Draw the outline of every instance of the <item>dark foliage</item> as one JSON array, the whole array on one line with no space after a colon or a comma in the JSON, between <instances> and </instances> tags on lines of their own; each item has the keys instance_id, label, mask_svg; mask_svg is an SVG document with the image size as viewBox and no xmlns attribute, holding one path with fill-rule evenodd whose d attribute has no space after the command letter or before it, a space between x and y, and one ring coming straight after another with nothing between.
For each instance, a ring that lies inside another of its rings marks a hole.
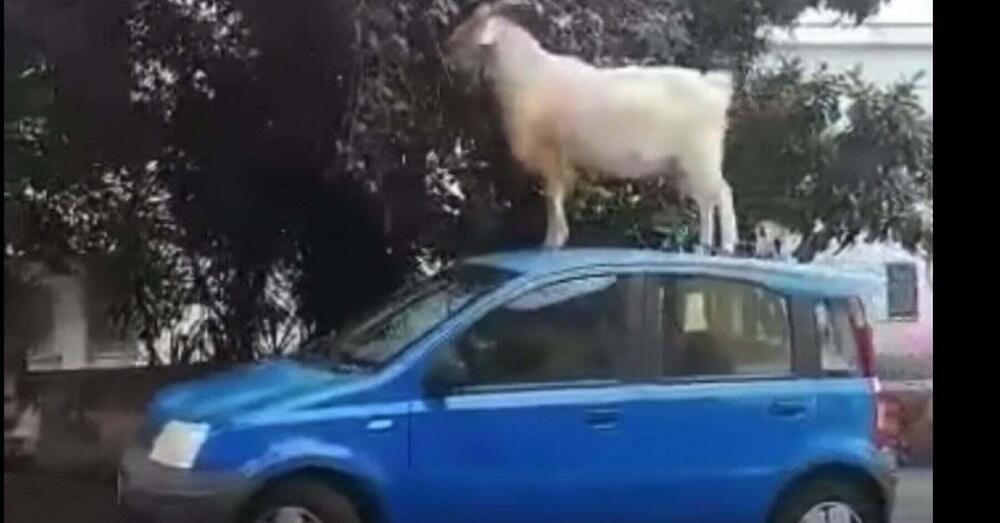
<instances>
[{"instance_id":1,"label":"dark foliage","mask_svg":"<svg viewBox=\"0 0 1000 523\"><path fill-rule=\"evenodd\" d=\"M325 0L287 3L264 0L123 0L94 3L77 0L5 0L5 271L14 275L25 262L94 255L112 258L129 289L113 312L121 327L151 347L160 342L167 347L150 361L182 362L200 358L242 360L288 349L312 332L331 329L406 280L459 254L539 243L545 220L536 186L511 161L497 127L496 109L484 88L452 78L441 66L439 44L473 3L453 0ZM825 5L859 21L879 8L882 0L529 0L506 8L551 50L572 53L598 65L665 63L735 70L742 89L734 107L726 171L734 183L742 223L771 218L807 234L811 250L869 235L929 245L929 230L913 213L914 204L928 199L932 176L930 130L908 85L879 91L852 75L806 74L793 64L771 71L751 67L766 48L761 27L788 25L807 7ZM664 187L649 183L603 188L583 186L573 203L574 243L682 248L691 238L692 214Z\"/></svg>"}]
</instances>

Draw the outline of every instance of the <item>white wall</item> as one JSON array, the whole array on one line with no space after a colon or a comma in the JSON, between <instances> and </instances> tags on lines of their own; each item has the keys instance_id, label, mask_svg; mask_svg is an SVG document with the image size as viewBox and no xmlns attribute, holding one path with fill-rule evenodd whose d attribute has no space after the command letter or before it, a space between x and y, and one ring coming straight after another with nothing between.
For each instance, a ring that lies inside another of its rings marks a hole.
<instances>
[{"instance_id":1,"label":"white wall","mask_svg":"<svg viewBox=\"0 0 1000 523\"><path fill-rule=\"evenodd\" d=\"M918 286L918 304L919 316L916 321L887 321L887 303L884 295L870 297L868 313L871 321L876 324L875 331L876 347L887 353L925 355L933 353L933 288L931 280L931 271L926 260L907 251L899 245L859 243L836 255L836 246L817 255L813 263L848 270L859 270L885 276L885 264L893 262L910 262L916 265L919 279ZM760 253L770 247L770 254L788 260L802 238L774 222L762 222L759 227L765 231L764 236L758 238ZM772 242L776 237L782 240L782 252L774 252Z\"/></svg>"},{"instance_id":2,"label":"white wall","mask_svg":"<svg viewBox=\"0 0 1000 523\"><path fill-rule=\"evenodd\" d=\"M919 85L918 93L928 114L933 114L933 17L932 0L894 0L877 15L869 19L860 27L855 27L850 19L843 20L835 13L811 10L801 17L796 28L791 30L773 29L770 35L773 52L768 61L781 57L797 57L811 69L825 62L835 71L842 71L861 64L865 77L881 85L912 77L922 70L925 74Z\"/></svg>"},{"instance_id":3,"label":"white wall","mask_svg":"<svg viewBox=\"0 0 1000 523\"><path fill-rule=\"evenodd\" d=\"M45 309L36 312L51 316L50 326L43 339L27 351L27 367L29 371L70 370L93 368L113 368L134 365L138 360L138 346L134 340L113 338L104 336L95 339L93 327L90 323L94 305L87 292L93 292L93 286L88 285L87 276L83 273L76 275L47 275L40 280L44 284L33 292L46 293L51 299L39 303Z\"/></svg>"},{"instance_id":4,"label":"white wall","mask_svg":"<svg viewBox=\"0 0 1000 523\"><path fill-rule=\"evenodd\" d=\"M900 246L880 244L859 244L834 257L831 252L818 255L814 263L835 266L871 266L872 270L885 271L884 264L892 262L910 262L916 264L918 277L918 304L919 316L916 322L904 321L886 321L885 315L887 311L879 311L879 317L874 318L876 325L874 330L876 345L881 351L892 353L905 353L925 355L933 352L933 288L930 281L926 261L920 257L908 252Z\"/></svg>"},{"instance_id":5,"label":"white wall","mask_svg":"<svg viewBox=\"0 0 1000 523\"><path fill-rule=\"evenodd\" d=\"M776 62L778 57L797 57L812 70L824 62L834 71L842 71L861 65L864 77L880 85L887 85L904 78L911 78L920 71L926 73L919 85L918 94L928 114L933 115L933 0L894 0L859 27L835 13L813 10L806 12L793 30L773 29L770 35L773 52L766 61ZM869 266L878 271L880 265L890 261L914 261L920 269L919 304L921 313L918 323L883 323L876 333L879 348L892 352L932 353L933 311L933 290L924 260L908 253L897 245L857 245L835 257L829 252L817 257L816 263L849 266ZM767 234L770 238L783 237L785 255L795 248L796 240L780 227L772 225Z\"/></svg>"},{"instance_id":6,"label":"white wall","mask_svg":"<svg viewBox=\"0 0 1000 523\"><path fill-rule=\"evenodd\" d=\"M44 360L52 358L47 364L62 369L75 369L86 368L88 360L87 347L87 326L83 286L78 278L71 276L52 276L45 279L46 286L52 297L52 329L43 345L36 348L38 354ZM29 368L34 367L29 360Z\"/></svg>"}]
</instances>

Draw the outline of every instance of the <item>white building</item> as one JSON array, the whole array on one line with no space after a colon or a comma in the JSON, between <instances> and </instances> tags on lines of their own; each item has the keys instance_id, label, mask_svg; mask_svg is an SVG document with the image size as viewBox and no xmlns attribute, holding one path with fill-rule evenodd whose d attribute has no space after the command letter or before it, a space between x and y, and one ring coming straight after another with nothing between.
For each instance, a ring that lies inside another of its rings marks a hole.
<instances>
[{"instance_id":1,"label":"white building","mask_svg":"<svg viewBox=\"0 0 1000 523\"><path fill-rule=\"evenodd\" d=\"M799 57L806 66L814 68L825 62L835 71L846 70L860 64L866 78L883 86L904 78L911 78L922 70L925 75L919 85L918 93L929 115L933 115L933 13L932 0L891 0L878 14L868 19L860 26L855 26L852 19L830 12L811 10L803 15L794 30L777 29L770 32L773 56Z\"/></svg>"},{"instance_id":2,"label":"white building","mask_svg":"<svg viewBox=\"0 0 1000 523\"><path fill-rule=\"evenodd\" d=\"M917 91L929 116L933 116L933 13L932 0L892 0L878 13L857 27L851 19L835 13L813 10L806 12L793 30L775 29L771 32L772 54L768 60L796 57L811 70L825 63L834 71L844 71L861 64L864 78L883 86L924 73ZM918 265L920 278L918 293L920 316L915 323L884 323L876 331L878 347L889 352L913 352L926 354L932 352L933 310L933 288L930 280L931 268L923 259L893 245L858 245L836 256L828 252L817 257L816 263L876 269L888 262L911 261ZM796 238L774 224L766 224L768 240L782 238L782 251L787 254L797 245Z\"/></svg>"}]
</instances>

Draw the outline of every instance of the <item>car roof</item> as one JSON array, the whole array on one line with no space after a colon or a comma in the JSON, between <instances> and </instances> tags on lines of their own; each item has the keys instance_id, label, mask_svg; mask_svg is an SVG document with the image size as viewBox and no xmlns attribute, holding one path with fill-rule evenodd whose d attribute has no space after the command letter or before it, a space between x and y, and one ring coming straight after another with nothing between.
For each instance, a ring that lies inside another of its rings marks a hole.
<instances>
[{"instance_id":1,"label":"car roof","mask_svg":"<svg viewBox=\"0 0 1000 523\"><path fill-rule=\"evenodd\" d=\"M885 284L885 277L877 274L791 262L722 256L713 256L663 252L653 250L610 248L568 248L564 249L538 249L500 252L468 258L462 263L494 267L534 277L598 267L655 266L657 270L669 273L696 274L749 281L790 294L805 294L834 297L841 296L861 296L881 292Z\"/></svg>"}]
</instances>

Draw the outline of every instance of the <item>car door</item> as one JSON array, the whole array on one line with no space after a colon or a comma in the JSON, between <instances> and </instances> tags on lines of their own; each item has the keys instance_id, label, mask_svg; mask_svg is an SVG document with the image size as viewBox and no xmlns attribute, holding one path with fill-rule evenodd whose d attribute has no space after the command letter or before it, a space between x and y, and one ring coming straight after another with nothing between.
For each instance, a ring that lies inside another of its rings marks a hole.
<instances>
[{"instance_id":1,"label":"car door","mask_svg":"<svg viewBox=\"0 0 1000 523\"><path fill-rule=\"evenodd\" d=\"M648 356L652 385L635 411L642 446L647 449L650 474L647 488L662 492L659 502L645 508L652 521L713 523L766 520L765 511L786 472L804 455L807 432L815 414L816 399L808 380L795 379L790 302L778 293L749 283L699 276L650 275L648 298L650 332L657 337Z\"/></svg>"},{"instance_id":2,"label":"car door","mask_svg":"<svg viewBox=\"0 0 1000 523\"><path fill-rule=\"evenodd\" d=\"M548 283L494 309L435 351L431 365L458 365L466 372L465 383L438 398L423 398L411 406L411 466L414 501L410 520L423 522L490 523L571 521L600 523L629 521L620 517L637 482L643 481L631 431L635 421L631 409L639 387L629 379L636 374L642 355L638 335L642 320L637 291L642 291L643 279L630 275L600 274Z\"/></svg>"}]
</instances>

